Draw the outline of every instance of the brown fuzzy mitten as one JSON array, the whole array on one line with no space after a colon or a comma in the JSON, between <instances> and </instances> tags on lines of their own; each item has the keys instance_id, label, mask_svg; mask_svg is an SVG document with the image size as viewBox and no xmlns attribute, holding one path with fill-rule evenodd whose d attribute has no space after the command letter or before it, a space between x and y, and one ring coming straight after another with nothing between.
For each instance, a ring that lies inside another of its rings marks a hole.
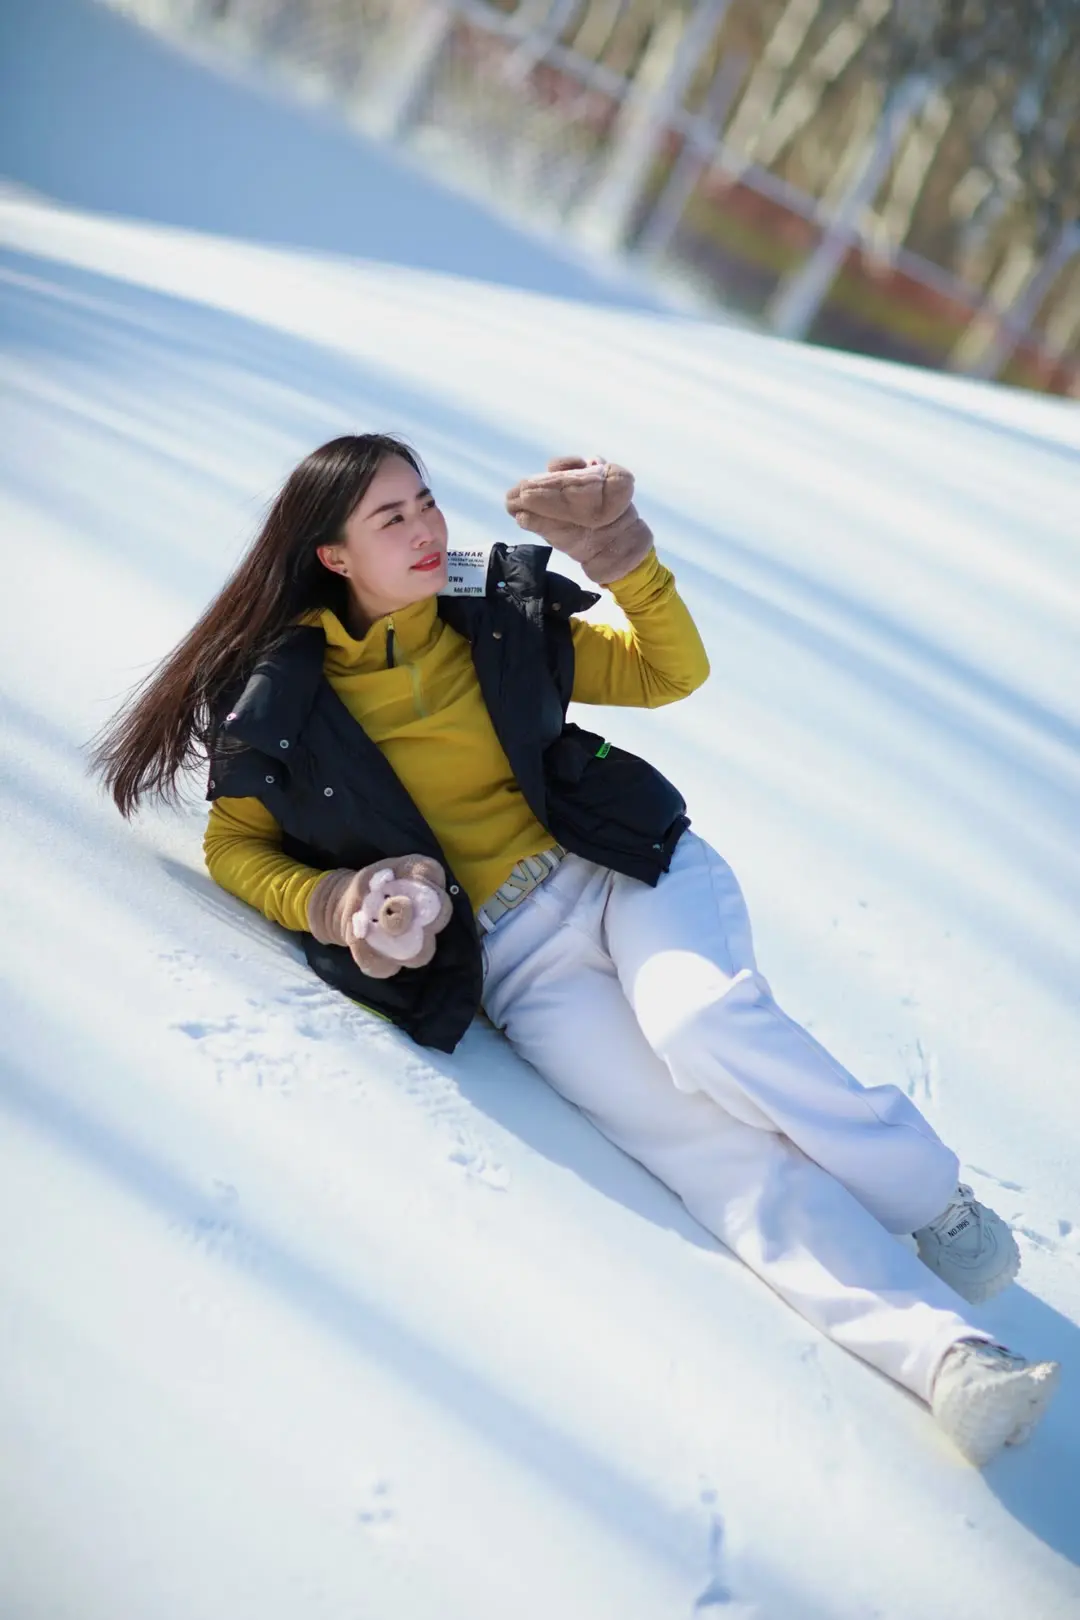
<instances>
[{"instance_id":1,"label":"brown fuzzy mitten","mask_svg":"<svg viewBox=\"0 0 1080 1620\"><path fill-rule=\"evenodd\" d=\"M307 905L308 930L322 943L347 946L361 971L374 978L388 978L404 967L420 967L431 961L436 950L436 935L449 921L453 910L441 864L423 856L406 856L375 862L359 870L337 869L326 872L313 889Z\"/></svg>"},{"instance_id":2,"label":"brown fuzzy mitten","mask_svg":"<svg viewBox=\"0 0 1080 1620\"><path fill-rule=\"evenodd\" d=\"M548 462L548 473L521 481L506 494L506 508L522 528L534 533L578 562L590 580L606 586L622 578L645 559L653 543L652 532L633 506L634 480L628 469L598 458L562 457Z\"/></svg>"}]
</instances>

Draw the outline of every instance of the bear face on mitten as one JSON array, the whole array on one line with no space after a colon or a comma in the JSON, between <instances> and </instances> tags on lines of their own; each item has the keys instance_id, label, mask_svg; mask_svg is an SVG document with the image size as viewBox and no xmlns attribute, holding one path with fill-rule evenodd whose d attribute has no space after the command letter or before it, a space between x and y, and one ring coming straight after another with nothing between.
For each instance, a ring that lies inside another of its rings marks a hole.
<instances>
[{"instance_id":1,"label":"bear face on mitten","mask_svg":"<svg viewBox=\"0 0 1080 1620\"><path fill-rule=\"evenodd\" d=\"M422 966L434 953L435 926L449 904L446 892L424 879L397 877L389 866L374 872L360 908L353 914L350 925L354 939L365 943L371 950L404 966Z\"/></svg>"},{"instance_id":2,"label":"bear face on mitten","mask_svg":"<svg viewBox=\"0 0 1080 1620\"><path fill-rule=\"evenodd\" d=\"M309 931L322 943L346 946L361 970L373 978L389 978L404 968L422 967L432 960L436 949L436 936L452 917L453 904L446 890L446 877L440 863L423 855L388 858L356 870L342 868L326 872L315 886L306 906Z\"/></svg>"}]
</instances>

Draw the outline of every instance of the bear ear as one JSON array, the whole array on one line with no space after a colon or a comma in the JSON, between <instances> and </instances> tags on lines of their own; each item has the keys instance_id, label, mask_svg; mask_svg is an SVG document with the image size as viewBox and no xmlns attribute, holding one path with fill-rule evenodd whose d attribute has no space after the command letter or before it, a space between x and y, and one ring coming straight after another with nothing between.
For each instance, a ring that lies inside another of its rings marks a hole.
<instances>
[{"instance_id":1,"label":"bear ear","mask_svg":"<svg viewBox=\"0 0 1080 1620\"><path fill-rule=\"evenodd\" d=\"M432 858L424 856L418 856L411 859L401 874L415 882L428 884L446 890L446 877L441 864Z\"/></svg>"},{"instance_id":2,"label":"bear ear","mask_svg":"<svg viewBox=\"0 0 1080 1620\"><path fill-rule=\"evenodd\" d=\"M425 927L437 919L442 909L442 894L426 884L418 893L416 897L416 913L419 920Z\"/></svg>"}]
</instances>

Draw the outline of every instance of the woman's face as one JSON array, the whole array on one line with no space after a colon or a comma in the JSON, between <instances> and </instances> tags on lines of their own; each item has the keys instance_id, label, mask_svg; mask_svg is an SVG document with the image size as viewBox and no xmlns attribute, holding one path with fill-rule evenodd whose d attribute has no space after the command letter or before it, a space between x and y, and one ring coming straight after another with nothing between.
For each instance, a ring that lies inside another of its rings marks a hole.
<instances>
[{"instance_id":1,"label":"woman's face","mask_svg":"<svg viewBox=\"0 0 1080 1620\"><path fill-rule=\"evenodd\" d=\"M346 522L340 543L319 548L318 555L325 566L346 577L364 629L376 620L447 587L447 524L431 493L412 466L402 457L392 456L383 461L365 494Z\"/></svg>"}]
</instances>

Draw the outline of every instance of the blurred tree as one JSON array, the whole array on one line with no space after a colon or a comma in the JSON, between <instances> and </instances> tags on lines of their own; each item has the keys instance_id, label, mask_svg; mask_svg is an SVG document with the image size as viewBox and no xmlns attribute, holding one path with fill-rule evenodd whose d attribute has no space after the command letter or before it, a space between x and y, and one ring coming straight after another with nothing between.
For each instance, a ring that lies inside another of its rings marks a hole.
<instances>
[{"instance_id":1,"label":"blurred tree","mask_svg":"<svg viewBox=\"0 0 1080 1620\"><path fill-rule=\"evenodd\" d=\"M1075 0L1030 0L1024 9L1026 26L1017 30L1012 60L998 66L996 114L986 122L974 144L973 189L978 195L961 242L960 267L987 287L987 305L961 337L951 356L951 365L979 376L995 376L1014 348L1019 329L1034 320L1056 279L1080 248L1080 9Z\"/></svg>"},{"instance_id":2,"label":"blurred tree","mask_svg":"<svg viewBox=\"0 0 1080 1620\"><path fill-rule=\"evenodd\" d=\"M768 167L774 166L812 122L822 106L829 88L840 80L868 44L875 30L890 11L891 0L857 0L853 8L848 0L815 0L813 18L809 18L809 6L797 20L828 24L825 36L790 84L775 99L764 116L756 117L740 138L736 133L736 125L753 115L752 108L746 115L741 105L728 136L747 158ZM793 0L793 5L805 5L805 0ZM805 45L808 31L801 38Z\"/></svg>"},{"instance_id":3,"label":"blurred tree","mask_svg":"<svg viewBox=\"0 0 1080 1620\"><path fill-rule=\"evenodd\" d=\"M557 222L571 217L603 241L688 270L698 283L733 285L754 312L805 239L803 221L817 219L818 244L778 287L767 312L780 332L805 335L829 298L831 331L849 320L913 335L908 349L971 371L996 375L1025 327L1038 322L1053 358L1080 342L1080 0L111 0L157 20L212 22L232 46L276 56L310 90L322 81L365 125L444 153L463 148L503 198ZM978 297L983 305L957 342L958 311ZM838 273L857 244L870 250L834 290ZM874 265L904 272L866 285Z\"/></svg>"},{"instance_id":4,"label":"blurred tree","mask_svg":"<svg viewBox=\"0 0 1080 1620\"><path fill-rule=\"evenodd\" d=\"M731 0L699 0L688 12L668 6L659 10L632 84L613 127L608 158L598 184L585 209L580 222L586 235L596 244L608 248L626 247L653 173L659 149L695 75L699 61L714 40Z\"/></svg>"}]
</instances>

